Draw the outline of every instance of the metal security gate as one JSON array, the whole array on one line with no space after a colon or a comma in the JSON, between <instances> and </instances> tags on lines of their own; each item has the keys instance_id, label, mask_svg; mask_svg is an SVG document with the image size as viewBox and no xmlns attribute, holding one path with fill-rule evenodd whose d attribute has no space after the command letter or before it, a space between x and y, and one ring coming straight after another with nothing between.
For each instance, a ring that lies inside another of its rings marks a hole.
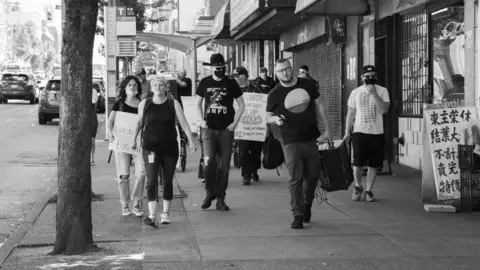
<instances>
[{"instance_id":1,"label":"metal security gate","mask_svg":"<svg viewBox=\"0 0 480 270\"><path fill-rule=\"evenodd\" d=\"M423 117L423 103L429 103L428 68L429 64L428 57L428 18L425 9L420 10L399 16L400 28L400 54L399 58L400 72L400 82L401 96L400 117Z\"/></svg>"},{"instance_id":2,"label":"metal security gate","mask_svg":"<svg viewBox=\"0 0 480 270\"><path fill-rule=\"evenodd\" d=\"M320 95L324 105L328 113L328 117L332 127L332 135L334 139L342 139L342 86L341 62L342 48L334 45L328 45L324 43L316 44L299 51L294 52L293 59L294 71L294 75L298 76L298 70L301 65L307 65L313 78L319 82ZM324 126L322 122L320 126L322 133L324 130Z\"/></svg>"}]
</instances>

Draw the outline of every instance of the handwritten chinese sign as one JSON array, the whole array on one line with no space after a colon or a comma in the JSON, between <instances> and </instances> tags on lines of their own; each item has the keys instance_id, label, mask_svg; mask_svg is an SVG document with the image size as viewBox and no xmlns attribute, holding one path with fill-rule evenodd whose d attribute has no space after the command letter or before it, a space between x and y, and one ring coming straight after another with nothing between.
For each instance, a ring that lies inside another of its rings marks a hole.
<instances>
[{"instance_id":1,"label":"handwritten chinese sign","mask_svg":"<svg viewBox=\"0 0 480 270\"><path fill-rule=\"evenodd\" d=\"M458 163L458 144L464 144L467 139L466 135L471 124L469 122L474 119L477 119L476 111L474 107L465 107L461 108L454 108L434 110L425 110L425 121L427 121L427 131L429 135L429 142L431 146L433 167L434 167L435 183L437 190L438 199L442 200L459 199L461 194L460 179L460 171Z\"/></svg>"},{"instance_id":2,"label":"handwritten chinese sign","mask_svg":"<svg viewBox=\"0 0 480 270\"><path fill-rule=\"evenodd\" d=\"M127 113L121 112L116 112L116 115L113 130L114 137L114 141L110 143L108 149L111 150L132 154L141 154L140 134L137 138L137 147L134 151L132 148L132 143L136 125L138 119L136 114Z\"/></svg>"},{"instance_id":3,"label":"handwritten chinese sign","mask_svg":"<svg viewBox=\"0 0 480 270\"><path fill-rule=\"evenodd\" d=\"M245 110L239 123L235 131L235 139L240 140L261 141L261 142L265 141L266 133L266 112L267 94L245 93L243 95L245 102ZM235 102L235 110L238 110L238 107Z\"/></svg>"}]
</instances>

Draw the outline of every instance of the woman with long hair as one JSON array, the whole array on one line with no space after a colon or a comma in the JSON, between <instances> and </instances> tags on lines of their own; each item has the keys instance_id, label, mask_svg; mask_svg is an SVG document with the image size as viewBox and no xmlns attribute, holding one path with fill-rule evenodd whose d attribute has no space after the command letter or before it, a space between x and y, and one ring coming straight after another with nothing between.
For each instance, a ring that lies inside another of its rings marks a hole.
<instances>
[{"instance_id":1,"label":"woman with long hair","mask_svg":"<svg viewBox=\"0 0 480 270\"><path fill-rule=\"evenodd\" d=\"M157 219L158 187L158 176L160 168L162 172L163 190L163 212L161 215L161 224L170 224L169 215L171 202L173 199L173 180L175 169L179 154L179 150L177 142L177 133L176 124L177 120L187 135L191 151L195 153L196 149L192 134L180 104L177 100L173 99L168 93L168 84L165 78L161 77L156 77L151 80L151 88L154 96L141 101L138 111L138 120L137 125L132 143L134 148L136 148L136 139L141 130L142 132L142 149L147 178L147 182L146 186L147 192L149 216L145 218L144 223L153 227L158 227Z\"/></svg>"},{"instance_id":2,"label":"woman with long hair","mask_svg":"<svg viewBox=\"0 0 480 270\"><path fill-rule=\"evenodd\" d=\"M115 158L116 168L120 197L120 201L122 205L122 215L127 216L133 214L140 217L145 213L142 212L141 203L145 182L145 169L142 156L141 154L133 155L125 152L115 151ZM138 110L142 90L140 81L135 76L129 75L121 82L118 97L112 108L112 110L109 116L107 126L107 132L109 139L111 142L115 140L115 135L113 132L114 123L118 112L134 114L138 114ZM130 168L132 157L135 164L135 185L133 191L133 207L130 211L129 204L131 199L130 188ZM135 129L134 125L131 130Z\"/></svg>"}]
</instances>

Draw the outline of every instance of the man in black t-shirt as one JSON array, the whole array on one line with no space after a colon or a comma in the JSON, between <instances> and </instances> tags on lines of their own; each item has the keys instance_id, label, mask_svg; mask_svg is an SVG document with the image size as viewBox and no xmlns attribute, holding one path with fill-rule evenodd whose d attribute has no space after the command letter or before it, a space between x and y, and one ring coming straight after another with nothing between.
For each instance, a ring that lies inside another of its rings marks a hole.
<instances>
[{"instance_id":1,"label":"man in black t-shirt","mask_svg":"<svg viewBox=\"0 0 480 270\"><path fill-rule=\"evenodd\" d=\"M289 188L291 199L291 204L294 220L291 226L294 230L303 228L303 222L310 223L311 215L311 209L320 172L318 168L320 163L316 141L320 134L317 128L317 113L324 123L326 130L324 136L332 142L331 130L325 109L320 100L320 95L312 80L294 77L291 63L285 59L278 59L275 64L275 73L280 82L269 94L267 100L267 123L270 124L275 137L281 142L284 151L285 163L290 175Z\"/></svg>"},{"instance_id":2,"label":"man in black t-shirt","mask_svg":"<svg viewBox=\"0 0 480 270\"><path fill-rule=\"evenodd\" d=\"M225 202L226 190L228 185L228 181L234 136L234 132L242 116L245 106L241 90L236 80L226 77L226 64L223 55L218 53L211 56L210 63L204 63L203 65L211 67L214 71L212 75L201 80L196 93L197 97L197 111L201 119L200 124L202 128L202 132L204 151L204 173L205 179L206 197L201 206L202 210L210 207L213 200L217 199L216 209L222 211L228 211L229 209ZM234 99L237 103L240 109L235 113L233 105ZM201 105L205 99L204 107Z\"/></svg>"},{"instance_id":3,"label":"man in black t-shirt","mask_svg":"<svg viewBox=\"0 0 480 270\"><path fill-rule=\"evenodd\" d=\"M275 85L275 81L270 77L268 76L267 71L268 71L267 68L263 67L261 68L260 69L260 75L256 80L255 78L255 83L266 93L267 93L272 89L273 89Z\"/></svg>"},{"instance_id":4,"label":"man in black t-shirt","mask_svg":"<svg viewBox=\"0 0 480 270\"><path fill-rule=\"evenodd\" d=\"M178 87L178 92L179 96L192 96L192 83L191 79L186 77L186 72L185 70L181 70L178 74L178 76L176 79Z\"/></svg>"}]
</instances>

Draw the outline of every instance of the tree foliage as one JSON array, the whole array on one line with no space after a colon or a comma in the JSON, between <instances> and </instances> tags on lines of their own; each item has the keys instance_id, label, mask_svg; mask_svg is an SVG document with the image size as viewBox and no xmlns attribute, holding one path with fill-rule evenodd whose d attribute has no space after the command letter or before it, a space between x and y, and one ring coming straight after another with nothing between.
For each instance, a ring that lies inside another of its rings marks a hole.
<instances>
[{"instance_id":1,"label":"tree foliage","mask_svg":"<svg viewBox=\"0 0 480 270\"><path fill-rule=\"evenodd\" d=\"M38 30L35 24L31 21L28 21L24 24L20 24L10 25L8 28L8 34L12 39L10 43L11 49L17 58L21 57L25 54L30 51L35 51L39 49L40 41L36 34L37 30Z\"/></svg>"}]
</instances>

